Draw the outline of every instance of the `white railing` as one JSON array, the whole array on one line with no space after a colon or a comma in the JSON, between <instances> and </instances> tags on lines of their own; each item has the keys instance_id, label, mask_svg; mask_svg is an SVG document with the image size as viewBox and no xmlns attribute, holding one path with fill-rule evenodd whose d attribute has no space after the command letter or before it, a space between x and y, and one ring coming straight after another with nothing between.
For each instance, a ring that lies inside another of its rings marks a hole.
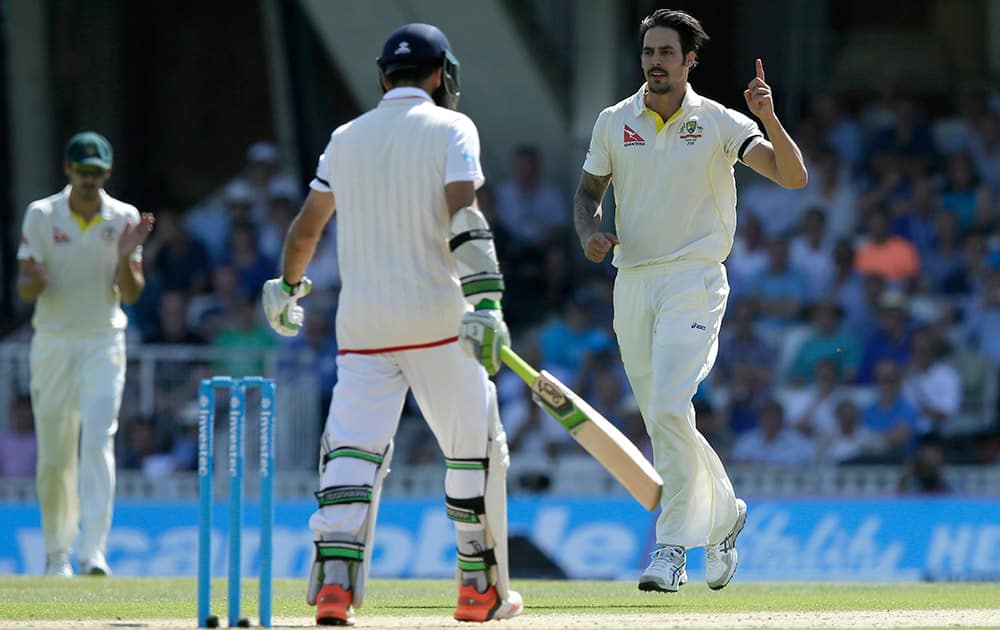
<instances>
[{"instance_id":1,"label":"white railing","mask_svg":"<svg viewBox=\"0 0 1000 630\"><path fill-rule=\"evenodd\" d=\"M858 466L827 469L813 469L790 472L786 470L735 467L728 471L740 496L762 498L772 497L851 496L889 496L897 494L901 468L896 466ZM564 457L548 466L511 467L508 483L511 496L627 496L626 492L595 461L584 455ZM149 478L137 471L119 470L117 491L118 499L166 501L170 500L195 501L198 490L196 473L177 473L165 478ZM444 496L444 464L399 465L394 465L385 482L385 496ZM956 466L945 469L945 477L955 494L981 496L1000 496L1000 466ZM279 499L309 500L318 486L317 470L292 469L281 471L275 478L275 492ZM14 479L0 479L0 503L30 503L35 501L34 478ZM258 489L257 477L248 470L245 481L247 497L256 497ZM218 479L214 490L220 499L226 496L226 484ZM535 485L541 477L549 479L547 489L538 492Z\"/></svg>"},{"instance_id":2,"label":"white railing","mask_svg":"<svg viewBox=\"0 0 1000 630\"><path fill-rule=\"evenodd\" d=\"M234 349L181 345L132 345L128 349L128 366L117 440L120 448L128 438L130 425L140 419L153 422L159 430L180 433L191 428L197 409L198 382L200 378L216 375L246 376L252 373L275 379L277 392L276 434L275 445L276 468L280 471L315 470L325 412L321 407L322 393L314 352L300 349ZM29 345L25 343L0 343L0 429L7 427L8 411L16 398L26 396L29 390ZM247 436L246 460L248 477L255 473L257 460L256 399L259 395L252 391L248 395ZM220 405L217 409L216 431L225 431L226 407ZM226 439L215 439L216 448L225 447ZM216 462L225 462L224 454L216 451ZM235 369L243 373L226 373Z\"/></svg>"}]
</instances>

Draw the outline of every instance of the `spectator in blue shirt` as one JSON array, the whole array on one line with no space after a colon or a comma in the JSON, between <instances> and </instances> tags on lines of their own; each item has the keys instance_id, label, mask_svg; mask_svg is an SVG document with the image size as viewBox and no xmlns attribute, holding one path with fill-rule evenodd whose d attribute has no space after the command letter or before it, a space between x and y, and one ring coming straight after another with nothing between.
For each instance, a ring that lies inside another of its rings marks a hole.
<instances>
[{"instance_id":1,"label":"spectator in blue shirt","mask_svg":"<svg viewBox=\"0 0 1000 630\"><path fill-rule=\"evenodd\" d=\"M858 374L858 383L865 385L875 383L875 366L881 361L887 359L901 365L906 364L909 360L911 348L911 330L905 296L896 290L886 290L880 299L879 329L868 338L863 349L861 363Z\"/></svg>"},{"instance_id":2,"label":"spectator in blue shirt","mask_svg":"<svg viewBox=\"0 0 1000 630\"><path fill-rule=\"evenodd\" d=\"M934 216L934 247L929 250L927 259L923 261L921 272L925 283L931 292L944 292L946 286L955 275L961 272L964 259L962 242L957 215L947 210L937 210Z\"/></svg>"},{"instance_id":3,"label":"spectator in blue shirt","mask_svg":"<svg viewBox=\"0 0 1000 630\"><path fill-rule=\"evenodd\" d=\"M761 324L772 331L780 331L796 321L807 298L806 284L801 274L789 266L788 242L783 238L775 237L768 244L769 260L768 268L757 278L753 291L759 302L761 313Z\"/></svg>"},{"instance_id":4,"label":"spectator in blue shirt","mask_svg":"<svg viewBox=\"0 0 1000 630\"><path fill-rule=\"evenodd\" d=\"M782 406L772 400L764 404L760 414L757 427L741 435L737 438L732 451L732 458L735 462L795 468L803 468L815 462L816 450L812 440L785 426Z\"/></svg>"},{"instance_id":5,"label":"spectator in blue shirt","mask_svg":"<svg viewBox=\"0 0 1000 630\"><path fill-rule=\"evenodd\" d=\"M843 326L863 339L874 327L877 299L884 289L884 281L876 276L863 276L854 269L855 251L850 239L838 240L833 249L833 272L828 293L844 310Z\"/></svg>"},{"instance_id":6,"label":"spectator in blue shirt","mask_svg":"<svg viewBox=\"0 0 1000 630\"><path fill-rule=\"evenodd\" d=\"M920 425L920 412L904 398L902 390L902 373L900 365L886 358L877 364L875 370L877 385L877 399L863 411L863 425L883 436L889 448L890 456L897 460L912 452Z\"/></svg>"},{"instance_id":7,"label":"spectator in blue shirt","mask_svg":"<svg viewBox=\"0 0 1000 630\"><path fill-rule=\"evenodd\" d=\"M275 261L262 254L259 249L256 229L250 223L244 222L232 225L227 254L224 258L223 264L233 267L237 274L239 292L244 295L254 295L267 280L274 276L277 266Z\"/></svg>"},{"instance_id":8,"label":"spectator in blue shirt","mask_svg":"<svg viewBox=\"0 0 1000 630\"><path fill-rule=\"evenodd\" d=\"M844 310L835 302L829 299L823 299L813 307L812 326L813 332L802 344L793 361L789 376L798 383L810 383L814 377L816 364L824 360L831 360L836 364L838 377L845 382L852 382L856 374L860 357L860 346L855 336L840 326Z\"/></svg>"},{"instance_id":9,"label":"spectator in blue shirt","mask_svg":"<svg viewBox=\"0 0 1000 630\"><path fill-rule=\"evenodd\" d=\"M184 291L188 297L208 291L211 260L208 251L204 245L188 231L179 213L174 210L166 209L157 211L157 227L153 242L145 248L145 253L149 258L162 291Z\"/></svg>"},{"instance_id":10,"label":"spectator in blue shirt","mask_svg":"<svg viewBox=\"0 0 1000 630\"><path fill-rule=\"evenodd\" d=\"M809 300L814 301L822 296L828 295L835 270L833 256L834 241L829 235L825 211L820 207L812 207L805 211L800 227L800 232L789 241L789 255L792 268L801 273L806 282L806 288Z\"/></svg>"},{"instance_id":11,"label":"spectator in blue shirt","mask_svg":"<svg viewBox=\"0 0 1000 630\"><path fill-rule=\"evenodd\" d=\"M834 94L825 93L817 96L813 102L813 113L820 126L824 143L834 151L840 160L849 165L852 169L858 166L862 158L864 137L856 120L844 113L842 105Z\"/></svg>"},{"instance_id":12,"label":"spectator in blue shirt","mask_svg":"<svg viewBox=\"0 0 1000 630\"><path fill-rule=\"evenodd\" d=\"M576 378L586 356L596 354L614 347L614 342L610 335L592 322L590 300L582 295L576 295L568 303L565 309L563 318L555 320L544 327L541 333L540 340L544 367L565 383L572 383Z\"/></svg>"},{"instance_id":13,"label":"spectator in blue shirt","mask_svg":"<svg viewBox=\"0 0 1000 630\"><path fill-rule=\"evenodd\" d=\"M876 133L870 146L869 155L874 158L886 153L894 153L906 157L908 162L929 163L936 151L930 129L921 113L917 109L913 101L900 98L894 101L891 106L892 121L890 126Z\"/></svg>"},{"instance_id":14,"label":"spectator in blue shirt","mask_svg":"<svg viewBox=\"0 0 1000 630\"><path fill-rule=\"evenodd\" d=\"M937 243L936 214L940 208L937 199L937 193L933 178L928 175L915 179L912 195L900 207L892 223L892 233L908 240L914 244L921 260L928 260L935 248Z\"/></svg>"},{"instance_id":15,"label":"spectator in blue shirt","mask_svg":"<svg viewBox=\"0 0 1000 630\"><path fill-rule=\"evenodd\" d=\"M940 205L953 213L957 216L960 229L965 230L972 225L976 215L979 181L971 158L967 152L955 152L948 157L945 187L940 196Z\"/></svg>"},{"instance_id":16,"label":"spectator in blue shirt","mask_svg":"<svg viewBox=\"0 0 1000 630\"><path fill-rule=\"evenodd\" d=\"M755 326L755 306L753 300L744 300L734 304L727 316L727 326L722 329L716 371L718 378L724 381L732 380L734 372L743 365L753 369L767 370L777 355L777 349L757 333Z\"/></svg>"}]
</instances>

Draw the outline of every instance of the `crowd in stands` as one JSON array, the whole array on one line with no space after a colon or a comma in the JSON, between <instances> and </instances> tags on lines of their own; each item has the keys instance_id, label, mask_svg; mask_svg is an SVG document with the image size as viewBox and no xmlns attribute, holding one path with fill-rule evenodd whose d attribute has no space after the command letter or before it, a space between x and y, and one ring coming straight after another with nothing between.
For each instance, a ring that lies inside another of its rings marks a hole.
<instances>
[{"instance_id":1,"label":"crowd in stands","mask_svg":"<svg viewBox=\"0 0 1000 630\"><path fill-rule=\"evenodd\" d=\"M804 190L785 190L740 167L739 228L727 268L732 289L715 370L696 395L697 426L727 463L796 468L863 463L901 465L903 490L947 491L939 470L945 465L1000 463L1000 93L967 98L950 114L930 116L916 99L896 97L863 102L850 109L833 94L817 97L794 133L806 159L811 181ZM263 141L249 148L246 170L203 203L185 212L158 208L156 230L144 250L149 288L130 311L130 343L192 345L225 348L273 348L280 353L313 352L324 392L321 421L336 377L333 324L338 286L334 219L308 272L314 283L304 334L289 341L271 333L259 312L259 287L276 273L283 236L307 189L281 172L278 149ZM478 202L492 224L507 287L503 305L517 351L577 391L650 454L648 439L621 365L612 324L613 267L584 262L575 236L569 193L547 183L539 151L529 145L514 151L509 178L481 189ZM553 457L580 450L564 430L532 403L529 390L506 369L496 378L513 457ZM122 467L145 467L144 458L170 456L164 470L193 467L191 410L179 406L166 433L161 423L126 421L119 443ZM411 399L405 409L397 456L413 464L438 459ZM172 382L194 393L193 375L179 374ZM225 365L233 375L260 366Z\"/></svg>"}]
</instances>

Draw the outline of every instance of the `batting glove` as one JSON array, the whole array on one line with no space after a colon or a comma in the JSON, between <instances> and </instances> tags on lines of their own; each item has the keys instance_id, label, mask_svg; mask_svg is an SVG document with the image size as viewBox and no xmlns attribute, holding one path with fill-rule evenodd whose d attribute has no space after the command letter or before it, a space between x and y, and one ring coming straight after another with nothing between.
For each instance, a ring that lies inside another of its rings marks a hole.
<instances>
[{"instance_id":1,"label":"batting glove","mask_svg":"<svg viewBox=\"0 0 1000 630\"><path fill-rule=\"evenodd\" d=\"M510 344L509 332L500 310L485 309L466 312L461 321L459 341L464 350L479 361L491 376L497 373L501 367L500 354L501 347Z\"/></svg>"},{"instance_id":2,"label":"batting glove","mask_svg":"<svg viewBox=\"0 0 1000 630\"><path fill-rule=\"evenodd\" d=\"M262 302L266 318L271 327L279 334L285 336L296 336L304 321L304 309L296 303L311 292L311 281L304 275L302 279L297 285L290 285L282 278L269 280L264 284L262 292Z\"/></svg>"}]
</instances>

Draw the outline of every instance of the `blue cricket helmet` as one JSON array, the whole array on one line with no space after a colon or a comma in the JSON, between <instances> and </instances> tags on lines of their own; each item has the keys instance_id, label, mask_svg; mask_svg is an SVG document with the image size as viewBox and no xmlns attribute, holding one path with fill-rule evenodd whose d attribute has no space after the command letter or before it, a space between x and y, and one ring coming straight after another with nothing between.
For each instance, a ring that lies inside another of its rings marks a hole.
<instances>
[{"instance_id":1,"label":"blue cricket helmet","mask_svg":"<svg viewBox=\"0 0 1000 630\"><path fill-rule=\"evenodd\" d=\"M411 23L398 28L390 34L383 47L382 54L376 61L382 75L390 78L393 73L401 70L425 67L443 67L442 84L431 96L438 105L456 110L460 94L459 87L459 62L452 52L450 43L442 31L433 25L421 23Z\"/></svg>"}]
</instances>

